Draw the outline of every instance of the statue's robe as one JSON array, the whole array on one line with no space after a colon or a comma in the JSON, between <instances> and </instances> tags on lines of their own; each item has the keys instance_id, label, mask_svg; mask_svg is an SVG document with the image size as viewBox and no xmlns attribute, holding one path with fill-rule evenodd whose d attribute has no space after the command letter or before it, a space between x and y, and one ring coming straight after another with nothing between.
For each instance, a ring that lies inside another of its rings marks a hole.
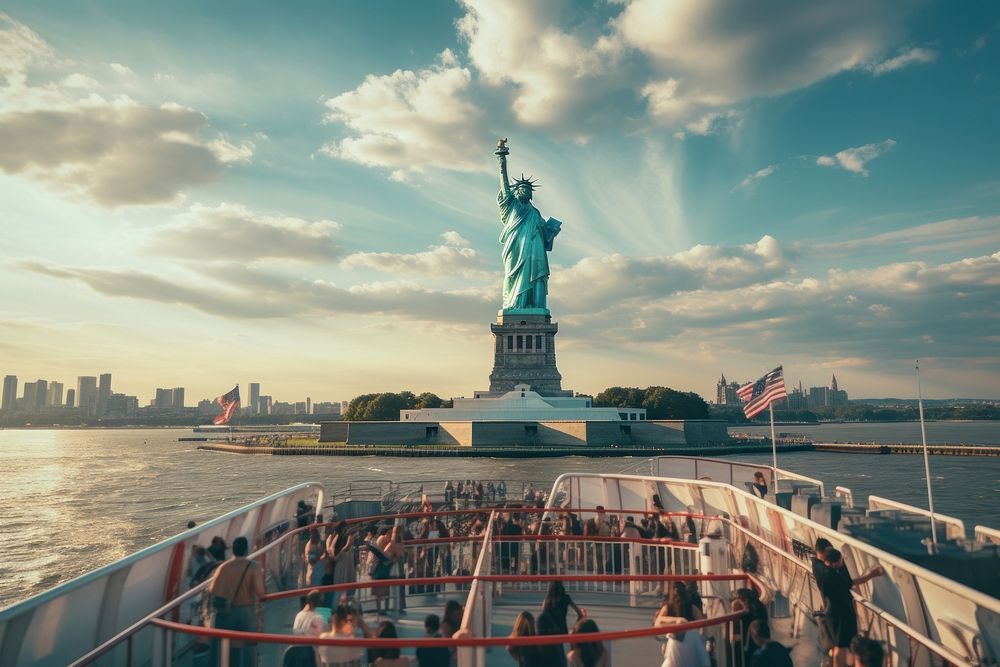
<instances>
[{"instance_id":1,"label":"statue's robe","mask_svg":"<svg viewBox=\"0 0 1000 667\"><path fill-rule=\"evenodd\" d=\"M507 193L501 190L497 198L502 228L499 239L502 246L502 255L505 273L503 287L503 305L504 309L519 308L546 308L547 282L549 274L549 267L546 252L552 249L553 239L560 231L561 223L553 218L543 219L538 210L530 202L522 202L515 197L512 191Z\"/></svg>"}]
</instances>

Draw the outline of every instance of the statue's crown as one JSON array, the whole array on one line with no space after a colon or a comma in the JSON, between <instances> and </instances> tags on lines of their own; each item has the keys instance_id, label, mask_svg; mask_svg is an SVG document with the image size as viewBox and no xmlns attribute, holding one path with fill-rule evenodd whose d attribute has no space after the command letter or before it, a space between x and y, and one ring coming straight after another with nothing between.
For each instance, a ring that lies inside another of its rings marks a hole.
<instances>
[{"instance_id":1,"label":"statue's crown","mask_svg":"<svg viewBox=\"0 0 1000 667\"><path fill-rule=\"evenodd\" d=\"M538 181L531 176L525 178L522 172L521 178L514 181L513 185L515 188L519 186L524 186L533 191L535 189L539 187Z\"/></svg>"}]
</instances>

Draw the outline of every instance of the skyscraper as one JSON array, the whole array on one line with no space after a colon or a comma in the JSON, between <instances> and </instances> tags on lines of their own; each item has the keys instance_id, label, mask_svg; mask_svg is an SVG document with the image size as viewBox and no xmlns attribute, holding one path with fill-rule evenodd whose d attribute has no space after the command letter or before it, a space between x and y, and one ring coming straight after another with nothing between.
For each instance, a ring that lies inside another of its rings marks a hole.
<instances>
[{"instance_id":1,"label":"skyscraper","mask_svg":"<svg viewBox=\"0 0 1000 667\"><path fill-rule=\"evenodd\" d=\"M76 394L76 390L73 388L68 388L66 391L66 399L65 406L68 408L75 408L76 406L75 400Z\"/></svg>"},{"instance_id":2,"label":"skyscraper","mask_svg":"<svg viewBox=\"0 0 1000 667\"><path fill-rule=\"evenodd\" d=\"M98 400L97 377L93 376L78 376L78 381L76 393L76 399L77 405L84 417L91 417L96 416Z\"/></svg>"},{"instance_id":3,"label":"skyscraper","mask_svg":"<svg viewBox=\"0 0 1000 667\"><path fill-rule=\"evenodd\" d=\"M46 402L48 395L48 381L40 379L36 381L36 391L34 409L35 412L40 412L44 410L46 406Z\"/></svg>"},{"instance_id":4,"label":"skyscraper","mask_svg":"<svg viewBox=\"0 0 1000 667\"><path fill-rule=\"evenodd\" d=\"M54 381L49 383L47 393L45 405L48 407L61 407L63 403L63 392L64 388L63 383Z\"/></svg>"},{"instance_id":5,"label":"skyscraper","mask_svg":"<svg viewBox=\"0 0 1000 667\"><path fill-rule=\"evenodd\" d=\"M108 401L112 392L111 388L112 378L111 373L105 373L100 375L97 403L98 414L102 416L107 413Z\"/></svg>"},{"instance_id":6,"label":"skyscraper","mask_svg":"<svg viewBox=\"0 0 1000 667\"><path fill-rule=\"evenodd\" d=\"M249 384L249 401L247 407L247 411L252 414L258 414L261 412L259 404L260 394L260 383L253 382Z\"/></svg>"},{"instance_id":7,"label":"skyscraper","mask_svg":"<svg viewBox=\"0 0 1000 667\"><path fill-rule=\"evenodd\" d=\"M172 390L172 408L176 411L184 411L185 393L185 389L182 387L177 387Z\"/></svg>"},{"instance_id":8,"label":"skyscraper","mask_svg":"<svg viewBox=\"0 0 1000 667\"><path fill-rule=\"evenodd\" d=\"M170 410L173 406L173 393L171 389L163 388L156 388L155 397L153 405L157 410Z\"/></svg>"},{"instance_id":9,"label":"skyscraper","mask_svg":"<svg viewBox=\"0 0 1000 667\"><path fill-rule=\"evenodd\" d=\"M18 384L17 376L13 375L8 375L4 377L2 396L2 402L0 402L0 411L5 412L13 412L16 405L17 384Z\"/></svg>"}]
</instances>

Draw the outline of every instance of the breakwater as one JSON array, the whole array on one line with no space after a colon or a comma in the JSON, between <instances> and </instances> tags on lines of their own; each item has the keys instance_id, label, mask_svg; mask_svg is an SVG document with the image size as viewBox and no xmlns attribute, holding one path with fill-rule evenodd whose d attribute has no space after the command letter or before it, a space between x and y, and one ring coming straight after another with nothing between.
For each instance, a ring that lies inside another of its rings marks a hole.
<instances>
[{"instance_id":1,"label":"breakwater","mask_svg":"<svg viewBox=\"0 0 1000 667\"><path fill-rule=\"evenodd\" d=\"M771 453L770 444L658 447L551 447L539 448L517 447L464 447L364 445L308 446L261 446L225 443L199 444L200 450L251 455L294 456L355 456L473 458L545 458L574 456L587 457L646 457L666 455L709 456L739 453ZM807 451L813 449L811 444L796 443L778 446L779 452Z\"/></svg>"}]
</instances>

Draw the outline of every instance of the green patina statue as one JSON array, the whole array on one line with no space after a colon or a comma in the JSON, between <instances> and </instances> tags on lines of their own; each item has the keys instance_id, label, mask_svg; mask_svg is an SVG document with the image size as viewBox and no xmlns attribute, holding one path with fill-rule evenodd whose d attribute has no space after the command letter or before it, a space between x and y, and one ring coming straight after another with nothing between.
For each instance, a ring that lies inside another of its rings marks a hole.
<instances>
[{"instance_id":1,"label":"green patina statue","mask_svg":"<svg viewBox=\"0 0 1000 667\"><path fill-rule=\"evenodd\" d=\"M544 219L531 202L534 189L540 186L530 178L522 178L509 183L506 160L509 150L506 145L507 139L498 141L496 153L499 159L500 171L500 189L497 199L502 227L500 238L504 268L503 297L503 311L548 312L546 304L549 267L546 252L552 250L553 239L560 232L561 222L552 218Z\"/></svg>"}]
</instances>

